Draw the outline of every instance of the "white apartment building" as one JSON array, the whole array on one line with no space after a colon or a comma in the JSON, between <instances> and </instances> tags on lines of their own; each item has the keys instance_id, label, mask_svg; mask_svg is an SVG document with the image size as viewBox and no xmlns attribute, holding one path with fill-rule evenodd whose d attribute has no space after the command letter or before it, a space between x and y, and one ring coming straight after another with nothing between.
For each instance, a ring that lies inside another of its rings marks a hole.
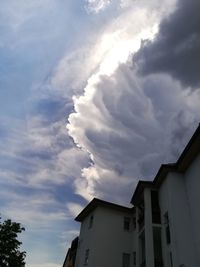
<instances>
[{"instance_id":1,"label":"white apartment building","mask_svg":"<svg viewBox=\"0 0 200 267\"><path fill-rule=\"evenodd\" d=\"M133 208L128 208L94 198L76 218L81 224L78 249L75 263L75 267L183 267L200 267L200 125L179 158L176 163L162 165L153 181L139 181L131 200Z\"/></svg>"},{"instance_id":2,"label":"white apartment building","mask_svg":"<svg viewBox=\"0 0 200 267\"><path fill-rule=\"evenodd\" d=\"M137 229L137 266L144 267L200 267L200 175L200 125L175 164L166 164L161 166L153 182L148 182L140 181L137 186L132 198L131 203L136 207Z\"/></svg>"},{"instance_id":3,"label":"white apartment building","mask_svg":"<svg viewBox=\"0 0 200 267\"><path fill-rule=\"evenodd\" d=\"M84 266L93 267L91 266L100 267L110 267L112 266L119 267L123 266L123 262L127 262L124 266L133 266L133 260L130 256L135 246L135 225L134 208L125 207L104 201L97 199L93 199L86 207L76 218L75 220L81 222L81 227L75 267L86 267Z\"/></svg>"}]
</instances>

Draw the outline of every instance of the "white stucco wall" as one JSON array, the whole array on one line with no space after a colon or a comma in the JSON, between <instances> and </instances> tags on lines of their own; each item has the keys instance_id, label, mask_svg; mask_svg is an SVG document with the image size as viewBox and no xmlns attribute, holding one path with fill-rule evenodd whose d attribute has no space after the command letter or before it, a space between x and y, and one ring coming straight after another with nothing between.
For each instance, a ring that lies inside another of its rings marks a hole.
<instances>
[{"instance_id":1,"label":"white stucco wall","mask_svg":"<svg viewBox=\"0 0 200 267\"><path fill-rule=\"evenodd\" d=\"M164 266L166 267L170 266L169 263L169 257L168 252L172 251L173 265L179 267L182 263L186 267L198 267L196 259L195 247L193 235L192 230L192 223L186 188L185 184L185 180L183 175L176 173L169 173L164 181L161 186L159 192L159 199L161 211L162 221L162 242L163 250ZM171 236L171 244L167 245L166 241L164 219L164 215L167 211L169 215L169 220Z\"/></svg>"},{"instance_id":2,"label":"white stucco wall","mask_svg":"<svg viewBox=\"0 0 200 267\"><path fill-rule=\"evenodd\" d=\"M200 156L198 156L193 162L184 175L185 185L186 187L187 199L190 211L190 216L192 225L191 225L194 243L194 244L196 251L196 260L199 267L200 265Z\"/></svg>"},{"instance_id":3,"label":"white stucco wall","mask_svg":"<svg viewBox=\"0 0 200 267\"><path fill-rule=\"evenodd\" d=\"M154 255L153 240L153 236L152 219L152 215L151 196L151 189L147 188L145 188L144 191L144 205L145 207L144 212L144 216L145 226L144 224L145 230L145 247L146 263L146 267L149 267L154 266Z\"/></svg>"},{"instance_id":4,"label":"white stucco wall","mask_svg":"<svg viewBox=\"0 0 200 267\"><path fill-rule=\"evenodd\" d=\"M88 267L122 267L122 253L130 253L131 259L131 266L133 266L133 251L135 251L133 239L133 231L126 231L123 229L124 221L124 217L133 217L130 213L126 213L115 210L109 208L101 207L97 207L84 221L82 224L80 234L80 245L77 254L76 267L85 267L84 262L86 249L90 250L89 254L89 258ZM90 215L94 215L94 219L92 228L88 229ZM133 226L133 220L131 220L131 226Z\"/></svg>"}]
</instances>

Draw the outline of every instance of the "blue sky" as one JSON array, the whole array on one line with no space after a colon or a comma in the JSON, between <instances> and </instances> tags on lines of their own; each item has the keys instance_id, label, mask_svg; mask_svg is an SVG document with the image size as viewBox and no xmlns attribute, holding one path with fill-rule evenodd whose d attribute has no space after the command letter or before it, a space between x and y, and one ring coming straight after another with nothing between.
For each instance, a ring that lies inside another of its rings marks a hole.
<instances>
[{"instance_id":1,"label":"blue sky","mask_svg":"<svg viewBox=\"0 0 200 267\"><path fill-rule=\"evenodd\" d=\"M196 128L200 120L200 81L198 56L200 52L199 8L198 0L187 1L165 0L161 3L157 0L20 0L3 0L0 5L0 123L0 212L3 218L10 218L21 223L27 229L22 235L23 249L27 251L26 267L55 267L62 266L67 248L73 238L78 234L79 226L74 220L79 211L95 196L106 200L128 205L138 179L152 180L161 163L175 161Z\"/></svg>"}]
</instances>

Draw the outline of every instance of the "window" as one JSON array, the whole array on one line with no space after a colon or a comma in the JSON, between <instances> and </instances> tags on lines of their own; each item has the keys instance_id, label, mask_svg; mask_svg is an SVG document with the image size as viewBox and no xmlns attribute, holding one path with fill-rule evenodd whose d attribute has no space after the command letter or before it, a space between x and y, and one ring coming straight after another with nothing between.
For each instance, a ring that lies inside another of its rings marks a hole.
<instances>
[{"instance_id":1,"label":"window","mask_svg":"<svg viewBox=\"0 0 200 267\"><path fill-rule=\"evenodd\" d=\"M85 256L84 265L88 265L89 259L89 250L88 248L85 252Z\"/></svg>"},{"instance_id":2,"label":"window","mask_svg":"<svg viewBox=\"0 0 200 267\"><path fill-rule=\"evenodd\" d=\"M93 224L94 216L92 214L89 221L89 228L92 228Z\"/></svg>"},{"instance_id":3,"label":"window","mask_svg":"<svg viewBox=\"0 0 200 267\"><path fill-rule=\"evenodd\" d=\"M145 231L143 230L139 237L139 255L138 253L139 261L139 266L142 267L146 266L146 257L145 242Z\"/></svg>"},{"instance_id":4,"label":"window","mask_svg":"<svg viewBox=\"0 0 200 267\"><path fill-rule=\"evenodd\" d=\"M158 266L163 266L162 249L161 232L161 227L153 227L153 240L154 256L154 265L155 267Z\"/></svg>"},{"instance_id":5,"label":"window","mask_svg":"<svg viewBox=\"0 0 200 267\"><path fill-rule=\"evenodd\" d=\"M160 224L161 222L160 211L159 202L159 198L158 191L152 191L151 189L151 197L152 213L152 222L156 224Z\"/></svg>"},{"instance_id":6,"label":"window","mask_svg":"<svg viewBox=\"0 0 200 267\"><path fill-rule=\"evenodd\" d=\"M164 215L165 230L166 240L167 244L169 245L171 242L170 228L169 223L169 218L168 213L167 211Z\"/></svg>"},{"instance_id":7,"label":"window","mask_svg":"<svg viewBox=\"0 0 200 267\"><path fill-rule=\"evenodd\" d=\"M166 238L167 244L170 244L171 243L170 230L169 226L168 224L165 230L166 232Z\"/></svg>"},{"instance_id":8,"label":"window","mask_svg":"<svg viewBox=\"0 0 200 267\"><path fill-rule=\"evenodd\" d=\"M159 198L158 191L151 190L151 201L152 209L159 210L160 210L159 205Z\"/></svg>"},{"instance_id":9,"label":"window","mask_svg":"<svg viewBox=\"0 0 200 267\"><path fill-rule=\"evenodd\" d=\"M172 254L170 251L170 261L171 267L173 267L173 263Z\"/></svg>"},{"instance_id":10,"label":"window","mask_svg":"<svg viewBox=\"0 0 200 267\"><path fill-rule=\"evenodd\" d=\"M129 231L130 229L130 218L128 217L124 217L124 229L125 231Z\"/></svg>"},{"instance_id":11,"label":"window","mask_svg":"<svg viewBox=\"0 0 200 267\"><path fill-rule=\"evenodd\" d=\"M136 266L136 252L134 250L133 255L133 265Z\"/></svg>"},{"instance_id":12,"label":"window","mask_svg":"<svg viewBox=\"0 0 200 267\"><path fill-rule=\"evenodd\" d=\"M122 267L130 267L130 254L126 253L123 253L122 263Z\"/></svg>"},{"instance_id":13,"label":"window","mask_svg":"<svg viewBox=\"0 0 200 267\"><path fill-rule=\"evenodd\" d=\"M133 217L133 228L135 231L136 227L136 217Z\"/></svg>"}]
</instances>

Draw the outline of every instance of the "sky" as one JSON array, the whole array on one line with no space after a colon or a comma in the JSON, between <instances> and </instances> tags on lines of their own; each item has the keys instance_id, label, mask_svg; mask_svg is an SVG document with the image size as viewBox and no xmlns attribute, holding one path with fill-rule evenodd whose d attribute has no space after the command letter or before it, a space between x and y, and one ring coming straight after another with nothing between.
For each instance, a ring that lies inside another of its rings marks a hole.
<instances>
[{"instance_id":1,"label":"sky","mask_svg":"<svg viewBox=\"0 0 200 267\"><path fill-rule=\"evenodd\" d=\"M27 229L20 237L23 243L23 249L27 252L26 267L61 267L68 247L79 231L79 224L73 219L89 201L94 197L128 206L138 179L152 180L162 163L175 162L200 122L200 33L199 0L150 0L2 0L0 4L0 192L0 212L3 218L10 218L22 224Z\"/></svg>"}]
</instances>

